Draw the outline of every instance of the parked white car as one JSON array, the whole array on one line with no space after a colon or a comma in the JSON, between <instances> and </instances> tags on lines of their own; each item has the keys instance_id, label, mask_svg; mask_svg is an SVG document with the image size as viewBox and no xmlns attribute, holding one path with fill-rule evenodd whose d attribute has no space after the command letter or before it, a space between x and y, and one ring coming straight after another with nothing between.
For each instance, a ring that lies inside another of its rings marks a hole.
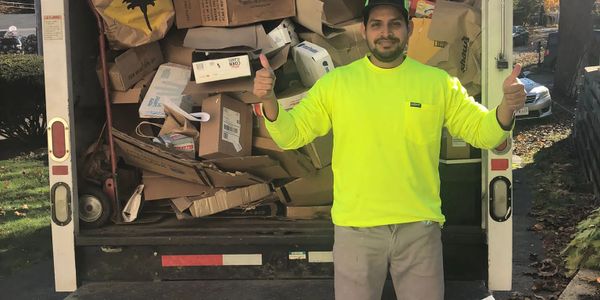
<instances>
[{"instance_id":1,"label":"parked white car","mask_svg":"<svg viewBox=\"0 0 600 300\"><path fill-rule=\"evenodd\" d=\"M525 89L527 93L525 107L516 112L517 119L528 119L543 118L552 115L552 99L548 88L547 87L528 78L524 77L520 77L519 80L525 85Z\"/></svg>"}]
</instances>

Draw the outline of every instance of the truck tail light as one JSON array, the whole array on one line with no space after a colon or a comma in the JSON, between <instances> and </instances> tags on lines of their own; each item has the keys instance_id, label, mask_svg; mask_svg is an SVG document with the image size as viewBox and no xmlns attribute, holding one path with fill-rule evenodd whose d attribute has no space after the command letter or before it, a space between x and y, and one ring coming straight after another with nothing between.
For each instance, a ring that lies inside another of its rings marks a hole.
<instances>
[{"instance_id":1,"label":"truck tail light","mask_svg":"<svg viewBox=\"0 0 600 300\"><path fill-rule=\"evenodd\" d=\"M48 153L50 158L54 161L61 162L66 160L69 156L70 151L69 136L69 128L67 124L63 119L59 118L54 118L49 122L48 131Z\"/></svg>"},{"instance_id":2,"label":"truck tail light","mask_svg":"<svg viewBox=\"0 0 600 300\"><path fill-rule=\"evenodd\" d=\"M498 176L493 179L490 184L490 195L489 212L492 219L498 222L503 222L509 219L511 215L512 209L511 194L511 183L509 179L502 176Z\"/></svg>"},{"instance_id":3,"label":"truck tail light","mask_svg":"<svg viewBox=\"0 0 600 300\"><path fill-rule=\"evenodd\" d=\"M54 184L51 190L52 217L52 219L57 225L64 226L70 223L71 219L72 209L72 200L70 186L63 182L59 182Z\"/></svg>"}]
</instances>

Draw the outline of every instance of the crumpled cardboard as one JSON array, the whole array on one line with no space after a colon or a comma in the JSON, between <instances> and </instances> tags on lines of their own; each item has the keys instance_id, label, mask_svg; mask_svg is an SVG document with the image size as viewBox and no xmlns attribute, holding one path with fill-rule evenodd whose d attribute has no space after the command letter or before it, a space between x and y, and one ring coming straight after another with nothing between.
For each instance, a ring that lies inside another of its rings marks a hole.
<instances>
[{"instance_id":1,"label":"crumpled cardboard","mask_svg":"<svg viewBox=\"0 0 600 300\"><path fill-rule=\"evenodd\" d=\"M272 194L271 190L267 184L257 184L246 187L239 188L232 190L221 190L216 192L214 196L206 197L189 197L188 199L192 201L192 203L189 209L193 217L200 217L214 214L225 210L254 202L262 199Z\"/></svg>"},{"instance_id":2,"label":"crumpled cardboard","mask_svg":"<svg viewBox=\"0 0 600 300\"><path fill-rule=\"evenodd\" d=\"M107 63L110 89L116 91L127 91L138 82L144 78L147 74L151 73L159 67L163 62L163 57L160 46L156 41L149 44L129 49L121 54L115 57ZM100 81L101 86L104 86L101 65L99 61L96 67L96 71ZM114 52L110 51L109 56L114 55Z\"/></svg>"},{"instance_id":3,"label":"crumpled cardboard","mask_svg":"<svg viewBox=\"0 0 600 300\"><path fill-rule=\"evenodd\" d=\"M202 51L213 50L224 50L232 52L240 52L253 51L263 49L267 52L274 47L274 42L267 34L261 24L256 24L252 25L232 28L201 27L189 29L184 40L183 47L192 48Z\"/></svg>"},{"instance_id":4,"label":"crumpled cardboard","mask_svg":"<svg viewBox=\"0 0 600 300\"><path fill-rule=\"evenodd\" d=\"M366 42L362 35L362 19L356 19L339 24L339 27L345 30L341 33L330 38L325 38L318 34L313 32L300 33L300 37L304 40L325 48L331 57L336 67L345 65L363 57L369 52Z\"/></svg>"},{"instance_id":5,"label":"crumpled cardboard","mask_svg":"<svg viewBox=\"0 0 600 300\"><path fill-rule=\"evenodd\" d=\"M288 206L309 206L328 205L332 203L333 199L333 177L332 166L327 167L317 171L316 174L297 179L280 187L276 188L276 193L282 203Z\"/></svg>"},{"instance_id":6,"label":"crumpled cardboard","mask_svg":"<svg viewBox=\"0 0 600 300\"><path fill-rule=\"evenodd\" d=\"M267 20L281 19L294 16L295 14L295 0L270 0L250 1L228 0L175 0L174 5L176 13L176 23L178 28L190 28L200 26L227 27L240 26Z\"/></svg>"},{"instance_id":7,"label":"crumpled cardboard","mask_svg":"<svg viewBox=\"0 0 600 300\"><path fill-rule=\"evenodd\" d=\"M365 0L298 0L296 3L296 12L297 10L296 22L325 38L330 38L345 31L339 24L360 17L365 4Z\"/></svg>"},{"instance_id":8,"label":"crumpled cardboard","mask_svg":"<svg viewBox=\"0 0 600 300\"><path fill-rule=\"evenodd\" d=\"M481 88L481 14L477 0L475 3L443 1L437 1L435 11L432 18L431 25L428 36L430 40L446 42L446 46L429 60L427 64L438 67L447 71L450 75L458 77L464 87L466 88L470 95L480 94Z\"/></svg>"},{"instance_id":9,"label":"crumpled cardboard","mask_svg":"<svg viewBox=\"0 0 600 300\"><path fill-rule=\"evenodd\" d=\"M212 187L233 187L246 186L266 182L261 178L245 172L225 172L218 169L215 165L185 158L172 153L159 145L147 143L126 134L113 127L113 136L116 146L117 154L124 159L127 164L143 169L164 175L195 183L206 185Z\"/></svg>"}]
</instances>

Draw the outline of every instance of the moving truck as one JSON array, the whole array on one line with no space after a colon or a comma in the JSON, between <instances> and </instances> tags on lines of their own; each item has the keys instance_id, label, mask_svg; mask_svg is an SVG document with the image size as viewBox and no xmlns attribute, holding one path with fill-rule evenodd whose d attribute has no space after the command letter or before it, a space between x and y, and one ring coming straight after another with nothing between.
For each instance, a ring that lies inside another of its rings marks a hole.
<instances>
[{"instance_id":1,"label":"moving truck","mask_svg":"<svg viewBox=\"0 0 600 300\"><path fill-rule=\"evenodd\" d=\"M244 288L234 284L250 280L281 284L293 282L324 282L332 286L333 270L332 256L333 226L330 220L291 220L283 218L202 218L180 221L173 217L154 222L119 225L111 223L95 229L80 226L80 202L97 203L93 193L81 198L86 178L81 178L82 155L99 136L105 121L103 93L95 70L99 54L97 22L86 1L45 0L42 4L44 58L49 151L50 199L52 206L52 240L56 292L74 291L88 284L103 282L142 282L146 284L185 282L197 283L232 281L230 286L224 285L223 290ZM512 201L512 144L511 139L493 151L472 150L474 154L469 159L441 160L440 167L442 203L447 222L443 227L444 269L446 281L483 281L487 290L510 291L512 276ZM503 79L510 73L513 59L511 34L512 22L512 1L504 0L482 1L482 17L481 102L490 109L501 103ZM310 288L295 288L296 297L306 299L318 299ZM183 291L164 291L181 295ZM188 289L192 296L199 291Z\"/></svg>"}]
</instances>

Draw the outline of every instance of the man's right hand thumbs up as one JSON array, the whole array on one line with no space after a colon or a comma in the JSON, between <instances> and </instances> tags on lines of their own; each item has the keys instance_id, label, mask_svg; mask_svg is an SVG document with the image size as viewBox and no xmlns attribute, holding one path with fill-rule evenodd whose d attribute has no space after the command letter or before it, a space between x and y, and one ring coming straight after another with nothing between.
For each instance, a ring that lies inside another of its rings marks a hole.
<instances>
[{"instance_id":1,"label":"man's right hand thumbs up","mask_svg":"<svg viewBox=\"0 0 600 300\"><path fill-rule=\"evenodd\" d=\"M254 81L254 86L253 91L254 95L263 100L275 100L273 89L275 82L275 76L273 71L270 65L268 60L264 54L259 54L260 61L263 68L257 71Z\"/></svg>"},{"instance_id":2,"label":"man's right hand thumbs up","mask_svg":"<svg viewBox=\"0 0 600 300\"><path fill-rule=\"evenodd\" d=\"M273 90L276 78L267 58L264 54L259 54L260 61L263 68L257 71L254 81L253 94L257 97L262 100L265 117L271 121L275 121L278 116L278 105Z\"/></svg>"}]
</instances>

